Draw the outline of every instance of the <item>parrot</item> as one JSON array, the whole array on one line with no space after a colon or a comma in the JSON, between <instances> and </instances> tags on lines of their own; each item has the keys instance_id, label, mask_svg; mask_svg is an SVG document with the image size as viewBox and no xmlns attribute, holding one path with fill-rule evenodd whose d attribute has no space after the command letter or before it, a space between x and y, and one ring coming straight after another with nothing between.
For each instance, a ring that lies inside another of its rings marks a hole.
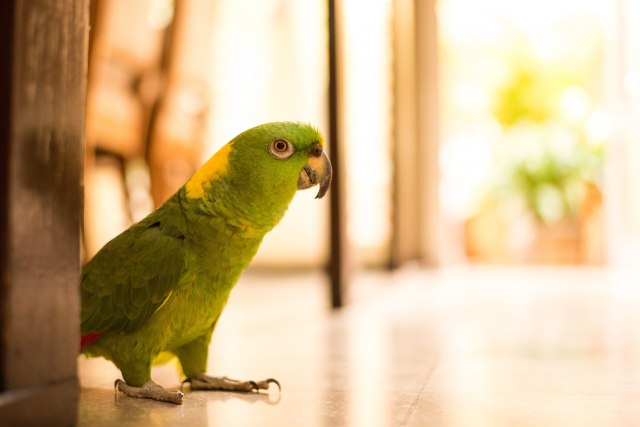
<instances>
[{"instance_id":1,"label":"parrot","mask_svg":"<svg viewBox=\"0 0 640 427\"><path fill-rule=\"evenodd\" d=\"M128 396L178 404L183 404L184 393L179 390L168 390L151 380L151 366L161 353L177 357L183 375L192 390L221 390L243 392L268 391L271 384L281 387L277 380L245 381L211 376L206 373L209 345L217 322L237 281L256 253L265 235L280 221L297 191L319 186L316 198L322 198L329 189L332 178L332 165L326 153L322 134L312 125L299 122L273 122L252 127L233 138L200 167L186 183L158 208L104 245L82 270L80 282L81 305L80 352L88 357L102 357L114 363L123 376L115 382L115 390Z\"/></svg>"}]
</instances>

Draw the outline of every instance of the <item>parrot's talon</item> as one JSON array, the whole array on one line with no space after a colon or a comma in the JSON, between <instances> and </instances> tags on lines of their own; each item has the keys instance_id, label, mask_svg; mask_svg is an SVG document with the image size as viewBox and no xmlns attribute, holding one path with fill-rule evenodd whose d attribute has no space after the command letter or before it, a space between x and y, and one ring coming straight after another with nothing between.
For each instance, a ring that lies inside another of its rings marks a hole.
<instances>
[{"instance_id":1,"label":"parrot's talon","mask_svg":"<svg viewBox=\"0 0 640 427\"><path fill-rule=\"evenodd\" d=\"M222 391L245 392L255 392L259 393L262 390L268 390L271 383L275 383L281 391L281 387L278 381L272 378L261 381L240 381L225 377L214 377L202 374L197 377L185 380L185 382L189 382L191 390L215 390Z\"/></svg>"},{"instance_id":2,"label":"parrot's talon","mask_svg":"<svg viewBox=\"0 0 640 427\"><path fill-rule=\"evenodd\" d=\"M278 391L281 392L282 388L281 389L281 384L277 380L273 378L270 378L266 380L267 385L267 389L268 388L270 384L274 384L278 387Z\"/></svg>"},{"instance_id":3,"label":"parrot's talon","mask_svg":"<svg viewBox=\"0 0 640 427\"><path fill-rule=\"evenodd\" d=\"M181 405L183 403L184 393L180 391L169 391L149 379L142 387L137 387L131 386L124 381L118 379L115 383L116 389L133 398L144 398Z\"/></svg>"}]
</instances>

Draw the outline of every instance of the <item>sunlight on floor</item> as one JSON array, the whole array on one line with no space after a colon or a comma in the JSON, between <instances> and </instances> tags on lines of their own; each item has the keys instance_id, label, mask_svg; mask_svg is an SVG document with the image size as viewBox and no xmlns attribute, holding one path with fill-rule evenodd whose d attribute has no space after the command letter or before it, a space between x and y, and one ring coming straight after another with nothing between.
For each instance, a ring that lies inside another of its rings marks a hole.
<instances>
[{"instance_id":1,"label":"sunlight on floor","mask_svg":"<svg viewBox=\"0 0 640 427\"><path fill-rule=\"evenodd\" d=\"M209 372L248 380L276 377L283 385L282 393L252 394L186 392L185 405L178 407L151 401L138 401L113 392L113 382L120 374L107 361L79 359L81 385L80 426L120 425L189 426L239 425L372 426L405 425L489 426L534 425L585 426L630 425L640 417L637 401L640 396L640 316L636 308L640 302L640 272L588 268L473 268L434 272L415 270L359 276L353 288L354 302L342 312L330 313L326 308L325 281L321 275L264 276L250 271L234 292L212 341ZM179 387L179 377L169 364L154 370L154 379L167 387Z\"/></svg>"}]
</instances>

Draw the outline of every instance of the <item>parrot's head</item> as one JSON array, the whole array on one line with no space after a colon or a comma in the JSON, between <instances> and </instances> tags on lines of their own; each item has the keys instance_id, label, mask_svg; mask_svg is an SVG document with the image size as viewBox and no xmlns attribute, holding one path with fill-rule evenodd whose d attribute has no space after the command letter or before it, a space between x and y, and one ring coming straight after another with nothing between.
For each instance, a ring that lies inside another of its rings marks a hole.
<instances>
[{"instance_id":1,"label":"parrot's head","mask_svg":"<svg viewBox=\"0 0 640 427\"><path fill-rule=\"evenodd\" d=\"M272 222L277 222L288 206L297 190L309 188L318 185L319 189L316 198L321 198L326 194L332 179L332 166L324 150L324 141L320 132L311 125L297 122L273 122L257 126L241 133L224 146L206 163L198 170L185 186L187 197L213 200L226 198L233 207L247 216L254 215L268 217L272 213L275 217Z\"/></svg>"}]
</instances>

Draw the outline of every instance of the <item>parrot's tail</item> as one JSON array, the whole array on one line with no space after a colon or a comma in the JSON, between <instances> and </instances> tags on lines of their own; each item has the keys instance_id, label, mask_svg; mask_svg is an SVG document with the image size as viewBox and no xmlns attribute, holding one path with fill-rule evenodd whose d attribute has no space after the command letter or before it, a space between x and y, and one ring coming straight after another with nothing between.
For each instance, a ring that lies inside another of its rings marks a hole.
<instances>
[{"instance_id":1,"label":"parrot's tail","mask_svg":"<svg viewBox=\"0 0 640 427\"><path fill-rule=\"evenodd\" d=\"M89 334L82 335L80 345L81 349L90 344L94 342L100 338L105 334L103 333L87 333Z\"/></svg>"}]
</instances>

